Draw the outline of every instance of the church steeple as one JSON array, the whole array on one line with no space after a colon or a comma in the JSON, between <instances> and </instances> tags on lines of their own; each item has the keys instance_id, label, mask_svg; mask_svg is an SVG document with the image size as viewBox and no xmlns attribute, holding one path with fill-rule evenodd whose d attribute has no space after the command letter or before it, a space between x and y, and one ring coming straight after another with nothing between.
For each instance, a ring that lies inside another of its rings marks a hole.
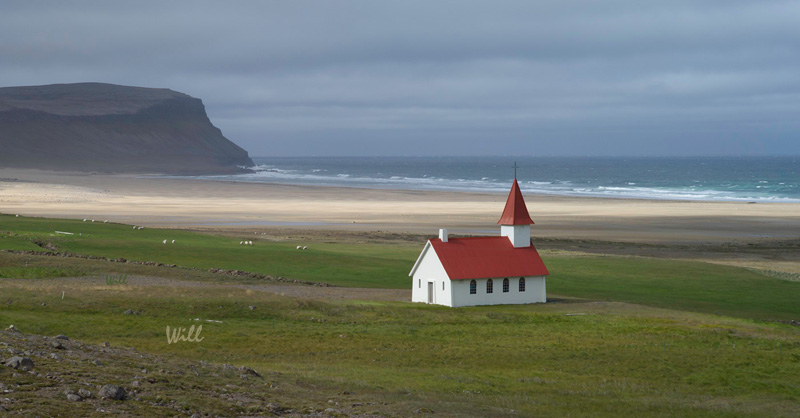
<instances>
[{"instance_id":1,"label":"church steeple","mask_svg":"<svg viewBox=\"0 0 800 418\"><path fill-rule=\"evenodd\" d=\"M516 178L515 178L504 209L500 219L497 223L501 225L529 225L534 223L531 219L524 200Z\"/></svg>"},{"instance_id":2,"label":"church steeple","mask_svg":"<svg viewBox=\"0 0 800 418\"><path fill-rule=\"evenodd\" d=\"M516 176L514 181L501 217L497 223L501 225L501 236L507 236L514 247L519 248L529 247L531 245L530 238L530 225L535 223L531 219L517 181Z\"/></svg>"}]
</instances>

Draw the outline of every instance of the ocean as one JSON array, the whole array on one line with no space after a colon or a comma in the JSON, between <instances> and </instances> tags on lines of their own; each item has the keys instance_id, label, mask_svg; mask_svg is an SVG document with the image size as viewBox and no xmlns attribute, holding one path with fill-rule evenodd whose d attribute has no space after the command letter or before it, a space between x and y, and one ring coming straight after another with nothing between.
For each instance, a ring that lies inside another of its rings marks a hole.
<instances>
[{"instance_id":1,"label":"ocean","mask_svg":"<svg viewBox=\"0 0 800 418\"><path fill-rule=\"evenodd\" d=\"M206 179L383 189L440 190L507 193L514 176L514 163L518 166L517 177L523 192L555 195L709 201L800 202L800 156L788 157L304 157L254 158L256 173L222 176L201 176Z\"/></svg>"}]
</instances>

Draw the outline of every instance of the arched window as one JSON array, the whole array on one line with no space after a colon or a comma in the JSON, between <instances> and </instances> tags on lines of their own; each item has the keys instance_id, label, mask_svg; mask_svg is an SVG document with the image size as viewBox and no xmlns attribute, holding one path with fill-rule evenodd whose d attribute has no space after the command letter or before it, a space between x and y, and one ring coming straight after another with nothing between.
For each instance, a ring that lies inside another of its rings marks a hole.
<instances>
[{"instance_id":1,"label":"arched window","mask_svg":"<svg viewBox=\"0 0 800 418\"><path fill-rule=\"evenodd\" d=\"M503 283L503 291L504 293L508 293L509 291L509 280L508 278L504 278Z\"/></svg>"},{"instance_id":2,"label":"arched window","mask_svg":"<svg viewBox=\"0 0 800 418\"><path fill-rule=\"evenodd\" d=\"M525 279L524 277L520 277L519 282L519 292L525 292Z\"/></svg>"},{"instance_id":3,"label":"arched window","mask_svg":"<svg viewBox=\"0 0 800 418\"><path fill-rule=\"evenodd\" d=\"M470 285L470 289L469 293L472 294L476 294L476 290L477 286L476 284L476 280L471 280Z\"/></svg>"},{"instance_id":4,"label":"arched window","mask_svg":"<svg viewBox=\"0 0 800 418\"><path fill-rule=\"evenodd\" d=\"M488 279L486 287L486 294L493 293L493 283L492 279Z\"/></svg>"}]
</instances>

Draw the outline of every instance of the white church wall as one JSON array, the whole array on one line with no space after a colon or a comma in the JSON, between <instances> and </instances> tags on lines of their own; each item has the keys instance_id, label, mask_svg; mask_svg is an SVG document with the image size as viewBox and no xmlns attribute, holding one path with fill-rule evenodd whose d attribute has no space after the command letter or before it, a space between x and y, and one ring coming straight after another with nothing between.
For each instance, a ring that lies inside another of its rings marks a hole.
<instances>
[{"instance_id":1,"label":"white church wall","mask_svg":"<svg viewBox=\"0 0 800 418\"><path fill-rule=\"evenodd\" d=\"M417 302L428 303L430 299L428 295L429 287L428 283L433 282L432 288L433 292L432 297L433 303L451 306L452 294L451 283L441 262L430 244L426 244L426 247L422 255L418 265L413 275L412 294L412 302Z\"/></svg>"},{"instance_id":2,"label":"white church wall","mask_svg":"<svg viewBox=\"0 0 800 418\"><path fill-rule=\"evenodd\" d=\"M528 247L530 246L530 225L501 225L501 236L508 237L512 244L515 248Z\"/></svg>"},{"instance_id":3,"label":"white church wall","mask_svg":"<svg viewBox=\"0 0 800 418\"><path fill-rule=\"evenodd\" d=\"M452 306L456 307L463 306L489 305L502 304L519 304L542 303L546 303L546 285L544 276L535 276L531 277L525 277L526 284L524 292L519 292L519 277L509 277L509 292L503 293L503 278L493 278L493 293L487 293L486 287L488 279L476 279L476 294L469 294L470 284L470 280L452 280Z\"/></svg>"}]
</instances>

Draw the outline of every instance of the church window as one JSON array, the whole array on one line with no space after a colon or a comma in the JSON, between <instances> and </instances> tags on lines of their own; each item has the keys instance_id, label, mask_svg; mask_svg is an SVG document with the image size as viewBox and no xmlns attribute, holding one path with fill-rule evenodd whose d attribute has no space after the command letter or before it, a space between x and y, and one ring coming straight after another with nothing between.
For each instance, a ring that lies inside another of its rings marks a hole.
<instances>
[{"instance_id":1,"label":"church window","mask_svg":"<svg viewBox=\"0 0 800 418\"><path fill-rule=\"evenodd\" d=\"M421 279L418 279L418 287L421 288Z\"/></svg>"},{"instance_id":2,"label":"church window","mask_svg":"<svg viewBox=\"0 0 800 418\"><path fill-rule=\"evenodd\" d=\"M445 283L443 280L442 285L442 290L445 290Z\"/></svg>"},{"instance_id":3,"label":"church window","mask_svg":"<svg viewBox=\"0 0 800 418\"><path fill-rule=\"evenodd\" d=\"M525 292L525 279L524 277L520 277L519 282L519 292Z\"/></svg>"},{"instance_id":4,"label":"church window","mask_svg":"<svg viewBox=\"0 0 800 418\"><path fill-rule=\"evenodd\" d=\"M488 279L486 287L486 291L488 295L488 293L493 293L493 281L492 279Z\"/></svg>"},{"instance_id":5,"label":"church window","mask_svg":"<svg viewBox=\"0 0 800 418\"><path fill-rule=\"evenodd\" d=\"M503 291L504 293L508 293L509 291L509 279L507 278L506 277L503 281Z\"/></svg>"},{"instance_id":6,"label":"church window","mask_svg":"<svg viewBox=\"0 0 800 418\"><path fill-rule=\"evenodd\" d=\"M470 294L476 294L476 282L475 280L471 280L470 285Z\"/></svg>"}]
</instances>

